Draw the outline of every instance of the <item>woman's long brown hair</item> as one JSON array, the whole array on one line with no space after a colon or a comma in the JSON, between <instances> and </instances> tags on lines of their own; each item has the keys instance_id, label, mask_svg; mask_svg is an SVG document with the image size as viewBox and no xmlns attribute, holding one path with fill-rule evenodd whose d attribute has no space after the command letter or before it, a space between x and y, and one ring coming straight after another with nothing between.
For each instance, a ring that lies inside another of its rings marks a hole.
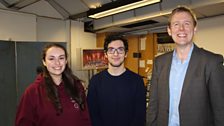
<instances>
[{"instance_id":1,"label":"woman's long brown hair","mask_svg":"<svg viewBox=\"0 0 224 126\"><path fill-rule=\"evenodd\" d=\"M84 102L85 101L83 96L82 95L81 88L78 86L81 85L81 80L73 74L71 70L68 65L67 63L65 69L62 74L62 79L64 83L65 90L70 97L77 102L81 110L83 110L85 109ZM51 101L55 108L57 112L57 115L60 115L63 111L63 109L59 98L57 89L53 80L49 73L49 72L45 66L43 66L43 74L45 81L46 92L48 97ZM56 43L51 43L53 44L47 44L44 48L42 52L42 60L45 61L46 55L47 50L53 47L62 48L60 49L64 50L66 58L67 60L68 55L66 50L64 46L61 45Z\"/></svg>"}]
</instances>

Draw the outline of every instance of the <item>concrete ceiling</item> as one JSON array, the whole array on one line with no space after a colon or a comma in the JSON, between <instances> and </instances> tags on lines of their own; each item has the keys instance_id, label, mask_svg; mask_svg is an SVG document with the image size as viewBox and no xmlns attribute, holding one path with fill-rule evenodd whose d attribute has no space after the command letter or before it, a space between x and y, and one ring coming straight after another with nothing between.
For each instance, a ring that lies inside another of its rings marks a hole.
<instances>
[{"instance_id":1,"label":"concrete ceiling","mask_svg":"<svg viewBox=\"0 0 224 126\"><path fill-rule=\"evenodd\" d=\"M222 15L224 15L224 0L162 0L162 2L128 11L110 16L104 18L96 19L91 19L87 17L89 11L94 8L97 8L114 3L119 1L117 0L0 0L0 8L15 11L30 13L40 16L61 19L65 20L69 19L74 20L81 21L85 22L87 29L89 26L89 30L95 32L114 32L133 33L137 31L141 34L141 32L150 31L161 31L167 23L168 17L171 10L178 5L186 5L193 9L199 19L202 19ZM137 0L125 0L128 1L139 1Z\"/></svg>"}]
</instances>

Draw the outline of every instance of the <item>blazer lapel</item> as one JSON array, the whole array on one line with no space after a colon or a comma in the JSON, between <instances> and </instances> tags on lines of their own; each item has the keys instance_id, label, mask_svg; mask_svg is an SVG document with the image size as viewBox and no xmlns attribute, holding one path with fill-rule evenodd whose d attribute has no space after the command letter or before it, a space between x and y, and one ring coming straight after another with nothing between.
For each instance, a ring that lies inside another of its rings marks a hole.
<instances>
[{"instance_id":1,"label":"blazer lapel","mask_svg":"<svg viewBox=\"0 0 224 126\"><path fill-rule=\"evenodd\" d=\"M190 84L191 80L191 79L195 77L195 73L198 73L195 71L198 66L200 62L197 61L200 60L199 57L199 48L195 45L194 44L194 48L189 62L188 69L187 69L185 77L183 86L181 96L181 100L184 95L185 95L188 88Z\"/></svg>"},{"instance_id":2,"label":"blazer lapel","mask_svg":"<svg viewBox=\"0 0 224 126\"><path fill-rule=\"evenodd\" d=\"M163 64L164 64L161 72L161 76L160 80L161 78L160 82L164 84L161 84L159 88L162 89L162 93L161 91L162 95L160 96L164 97L161 99L163 99L166 106L163 106L168 108L166 108L168 112L169 108L169 95L170 97L169 88L169 80L171 65L172 63L173 51L169 53L166 58L164 58Z\"/></svg>"}]
</instances>

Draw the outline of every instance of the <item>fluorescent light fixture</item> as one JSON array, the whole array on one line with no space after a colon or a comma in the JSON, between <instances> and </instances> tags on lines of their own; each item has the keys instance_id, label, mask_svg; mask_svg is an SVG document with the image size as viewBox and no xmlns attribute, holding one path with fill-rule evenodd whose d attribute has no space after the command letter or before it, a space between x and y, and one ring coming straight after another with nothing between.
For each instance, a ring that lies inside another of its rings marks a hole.
<instances>
[{"instance_id":1,"label":"fluorescent light fixture","mask_svg":"<svg viewBox=\"0 0 224 126\"><path fill-rule=\"evenodd\" d=\"M143 0L136 2L122 6L108 10L101 12L91 15L89 15L89 17L97 19L100 18L107 16L113 15L119 13L130 10L134 9L148 5L153 4L161 1L159 0Z\"/></svg>"},{"instance_id":2,"label":"fluorescent light fixture","mask_svg":"<svg viewBox=\"0 0 224 126\"><path fill-rule=\"evenodd\" d=\"M115 23L106 26L106 27L119 26L126 24L130 24L135 22L147 20L149 19L158 17L166 15L171 14L171 11L166 11L168 12L160 12L156 14L150 15L146 15L142 17L135 17L129 20L122 21L118 22L113 22Z\"/></svg>"}]
</instances>

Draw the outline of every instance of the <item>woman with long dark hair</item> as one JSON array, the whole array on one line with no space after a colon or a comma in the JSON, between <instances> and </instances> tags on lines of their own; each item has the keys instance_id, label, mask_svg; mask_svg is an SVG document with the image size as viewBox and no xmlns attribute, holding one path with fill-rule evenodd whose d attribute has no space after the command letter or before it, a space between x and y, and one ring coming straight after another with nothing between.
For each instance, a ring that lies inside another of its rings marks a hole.
<instances>
[{"instance_id":1,"label":"woman with long dark hair","mask_svg":"<svg viewBox=\"0 0 224 126\"><path fill-rule=\"evenodd\" d=\"M86 103L86 98L83 86L82 85L82 81L75 76L72 72L68 65L67 60L68 56L66 50L63 46L58 44L53 43L45 46L42 53L43 71L41 74L39 74L33 84L30 85L25 91L22 97L19 105L17 110L15 126L61 126L63 125L68 126L91 126L90 122L88 110Z\"/></svg>"}]
</instances>

